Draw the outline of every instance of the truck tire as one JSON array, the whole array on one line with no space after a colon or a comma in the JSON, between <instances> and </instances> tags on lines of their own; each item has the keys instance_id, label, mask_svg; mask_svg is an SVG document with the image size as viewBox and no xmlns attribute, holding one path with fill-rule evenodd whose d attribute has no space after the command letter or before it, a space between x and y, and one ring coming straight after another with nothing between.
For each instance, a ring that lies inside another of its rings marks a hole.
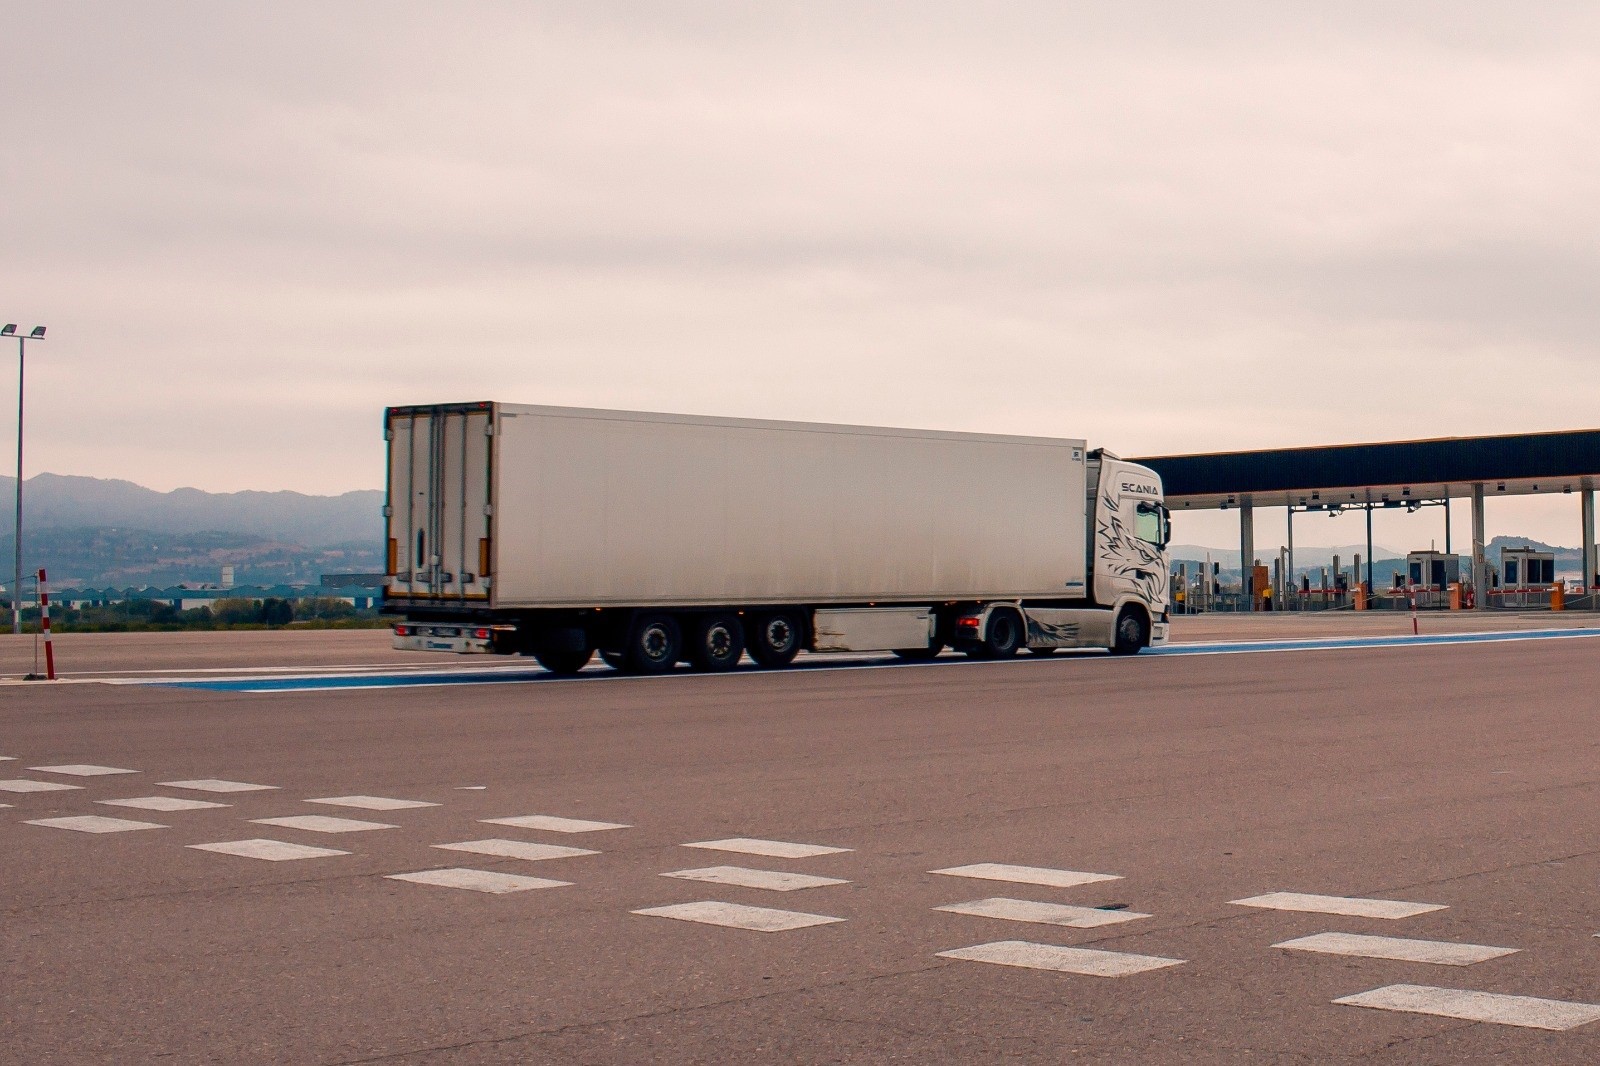
<instances>
[{"instance_id":1,"label":"truck tire","mask_svg":"<svg viewBox=\"0 0 1600 1066\"><path fill-rule=\"evenodd\" d=\"M533 657L545 669L556 676L572 676L580 672L589 662L593 654L591 649L574 650L545 647L535 647L532 652Z\"/></svg>"},{"instance_id":2,"label":"truck tire","mask_svg":"<svg viewBox=\"0 0 1600 1066\"><path fill-rule=\"evenodd\" d=\"M968 652L970 657L989 660L1007 659L1015 656L1024 644L1025 639L1023 625L1020 615L1014 610L1002 609L991 612L982 640Z\"/></svg>"},{"instance_id":3,"label":"truck tire","mask_svg":"<svg viewBox=\"0 0 1600 1066\"><path fill-rule=\"evenodd\" d=\"M1110 650L1114 655L1130 655L1138 653L1148 643L1148 630L1144 615L1137 607L1125 607L1119 614L1115 626L1113 644Z\"/></svg>"},{"instance_id":4,"label":"truck tire","mask_svg":"<svg viewBox=\"0 0 1600 1066\"><path fill-rule=\"evenodd\" d=\"M671 615L650 613L640 615L630 628L627 644L622 650L623 670L628 673L649 675L666 673L675 667L682 654L682 638L679 623Z\"/></svg>"},{"instance_id":5,"label":"truck tire","mask_svg":"<svg viewBox=\"0 0 1600 1066\"><path fill-rule=\"evenodd\" d=\"M921 662L932 661L945 649L942 643L923 648L894 649L893 654L900 659L913 662Z\"/></svg>"},{"instance_id":6,"label":"truck tire","mask_svg":"<svg viewBox=\"0 0 1600 1066\"><path fill-rule=\"evenodd\" d=\"M741 620L734 613L706 615L696 621L692 630L692 636L687 646L687 658L694 669L706 672L722 672L733 669L737 665L745 650L745 637Z\"/></svg>"},{"instance_id":7,"label":"truck tire","mask_svg":"<svg viewBox=\"0 0 1600 1066\"><path fill-rule=\"evenodd\" d=\"M804 642L805 629L799 615L789 612L776 612L754 616L747 637L747 650L752 659L760 666L768 668L781 668L792 662Z\"/></svg>"}]
</instances>

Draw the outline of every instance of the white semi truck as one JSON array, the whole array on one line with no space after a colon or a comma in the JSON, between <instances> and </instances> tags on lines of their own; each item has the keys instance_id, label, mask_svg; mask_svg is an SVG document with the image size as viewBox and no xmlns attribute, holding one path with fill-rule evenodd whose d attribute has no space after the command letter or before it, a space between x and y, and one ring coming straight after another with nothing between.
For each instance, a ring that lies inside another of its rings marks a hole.
<instances>
[{"instance_id":1,"label":"white semi truck","mask_svg":"<svg viewBox=\"0 0 1600 1066\"><path fill-rule=\"evenodd\" d=\"M484 402L389 408L385 428L388 453L386 613L397 616L393 643L400 649L530 655L555 674L575 674L598 652L614 668L647 675L688 663L701 671L728 670L747 654L760 667L784 667L801 651L889 651L908 659L930 659L948 647L982 659L1092 647L1127 655L1167 640L1169 519L1157 474L1077 440L594 410Z\"/></svg>"}]
</instances>

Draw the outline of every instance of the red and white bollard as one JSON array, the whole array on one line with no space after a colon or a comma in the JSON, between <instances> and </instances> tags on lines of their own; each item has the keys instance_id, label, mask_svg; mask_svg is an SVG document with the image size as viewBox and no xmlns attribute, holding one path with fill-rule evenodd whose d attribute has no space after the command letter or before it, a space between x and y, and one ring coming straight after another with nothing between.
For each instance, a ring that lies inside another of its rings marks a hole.
<instances>
[{"instance_id":1,"label":"red and white bollard","mask_svg":"<svg viewBox=\"0 0 1600 1066\"><path fill-rule=\"evenodd\" d=\"M41 632L43 637L46 668L45 678L52 681L56 679L54 666L48 606L49 601L46 585L46 570L40 569L37 574L41 619ZM37 671L37 660L35 660L35 671ZM36 672L33 679L39 679Z\"/></svg>"},{"instance_id":2,"label":"red and white bollard","mask_svg":"<svg viewBox=\"0 0 1600 1066\"><path fill-rule=\"evenodd\" d=\"M1413 626L1413 635L1419 635L1419 622L1418 617L1415 586L1408 579L1407 588L1410 606L1411 619Z\"/></svg>"}]
</instances>

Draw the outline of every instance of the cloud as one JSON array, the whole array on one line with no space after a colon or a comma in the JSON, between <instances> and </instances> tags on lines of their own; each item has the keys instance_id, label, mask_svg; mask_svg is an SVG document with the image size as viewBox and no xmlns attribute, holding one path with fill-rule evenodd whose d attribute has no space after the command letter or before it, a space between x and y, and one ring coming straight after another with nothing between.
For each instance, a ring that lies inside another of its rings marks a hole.
<instances>
[{"instance_id":1,"label":"cloud","mask_svg":"<svg viewBox=\"0 0 1600 1066\"><path fill-rule=\"evenodd\" d=\"M1430 4L918 4L351 4L192 3L34 5L7 13L17 51L0 74L5 155L0 274L10 314L52 325L30 374L32 468L125 477L151 485L334 491L377 484L383 467L375 426L385 404L476 398L1079 435L1133 454L1566 427L1594 421L1599 217L1590 204L1600 148L1600 19L1592 5Z\"/></svg>"}]
</instances>

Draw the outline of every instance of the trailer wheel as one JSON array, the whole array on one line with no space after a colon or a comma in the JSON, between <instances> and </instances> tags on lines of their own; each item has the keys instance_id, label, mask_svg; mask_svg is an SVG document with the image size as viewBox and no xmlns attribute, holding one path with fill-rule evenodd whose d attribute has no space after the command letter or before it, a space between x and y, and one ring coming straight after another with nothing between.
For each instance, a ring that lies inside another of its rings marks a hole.
<instances>
[{"instance_id":1,"label":"trailer wheel","mask_svg":"<svg viewBox=\"0 0 1600 1066\"><path fill-rule=\"evenodd\" d=\"M532 652L533 657L545 669L556 676L571 676L580 672L590 660L593 654L591 649L572 650L543 647L536 647Z\"/></svg>"},{"instance_id":2,"label":"trailer wheel","mask_svg":"<svg viewBox=\"0 0 1600 1066\"><path fill-rule=\"evenodd\" d=\"M627 672L637 674L660 674L672 670L681 656L682 646L681 630L677 621L668 614L646 614L638 617L630 629L628 642L622 653L623 668Z\"/></svg>"},{"instance_id":3,"label":"trailer wheel","mask_svg":"<svg viewBox=\"0 0 1600 1066\"><path fill-rule=\"evenodd\" d=\"M1118 616L1114 633L1114 641L1111 650L1112 654L1121 655L1132 655L1140 651L1148 642L1146 622L1141 611L1134 607L1125 607Z\"/></svg>"},{"instance_id":4,"label":"trailer wheel","mask_svg":"<svg viewBox=\"0 0 1600 1066\"><path fill-rule=\"evenodd\" d=\"M984 636L968 653L971 657L983 659L1007 659L1015 656L1023 645L1024 639L1022 622L1018 612L1008 609L994 610L990 615Z\"/></svg>"},{"instance_id":5,"label":"trailer wheel","mask_svg":"<svg viewBox=\"0 0 1600 1066\"><path fill-rule=\"evenodd\" d=\"M745 638L742 624L738 616L730 613L707 615L697 621L693 629L693 635L687 647L687 657L694 669L709 672L721 672L733 669L745 651Z\"/></svg>"},{"instance_id":6,"label":"trailer wheel","mask_svg":"<svg viewBox=\"0 0 1600 1066\"><path fill-rule=\"evenodd\" d=\"M762 667L781 668L791 663L798 653L804 640L804 626L799 616L789 611L755 615L747 636L747 650L753 660Z\"/></svg>"}]
</instances>

